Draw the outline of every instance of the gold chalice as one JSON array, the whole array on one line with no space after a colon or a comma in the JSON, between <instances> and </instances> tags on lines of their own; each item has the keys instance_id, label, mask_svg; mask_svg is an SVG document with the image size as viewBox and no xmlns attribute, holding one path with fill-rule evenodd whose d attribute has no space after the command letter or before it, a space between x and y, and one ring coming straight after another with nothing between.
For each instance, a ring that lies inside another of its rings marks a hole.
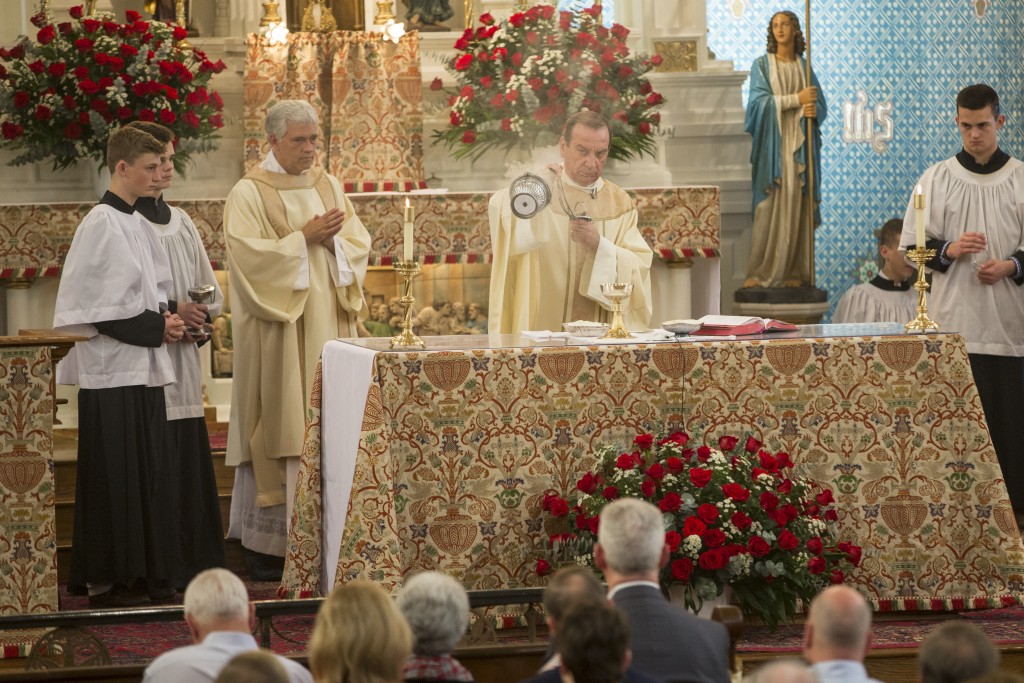
<instances>
[{"instance_id":1,"label":"gold chalice","mask_svg":"<svg viewBox=\"0 0 1024 683\"><path fill-rule=\"evenodd\" d=\"M613 303L612 312L613 316L610 329L602 338L613 338L624 339L633 337L625 326L622 314L622 302L632 296L633 284L621 283L606 283L600 285L602 295Z\"/></svg>"}]
</instances>

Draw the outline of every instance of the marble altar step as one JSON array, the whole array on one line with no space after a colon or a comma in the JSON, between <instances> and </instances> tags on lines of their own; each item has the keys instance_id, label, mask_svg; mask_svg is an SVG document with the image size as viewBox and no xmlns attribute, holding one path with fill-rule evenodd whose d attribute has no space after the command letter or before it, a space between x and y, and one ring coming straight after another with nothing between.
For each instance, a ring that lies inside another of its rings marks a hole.
<instances>
[{"instance_id":1,"label":"marble altar step","mask_svg":"<svg viewBox=\"0 0 1024 683\"><path fill-rule=\"evenodd\" d=\"M71 553L77 465L77 431L56 429L54 438L55 496L58 578L62 583L67 580ZM213 460L222 520L226 534L234 474L233 468L224 465L223 439L211 438ZM245 570L241 547L237 540L227 540L226 545L227 568L237 573ZM227 424L209 424L211 433L226 432Z\"/></svg>"}]
</instances>

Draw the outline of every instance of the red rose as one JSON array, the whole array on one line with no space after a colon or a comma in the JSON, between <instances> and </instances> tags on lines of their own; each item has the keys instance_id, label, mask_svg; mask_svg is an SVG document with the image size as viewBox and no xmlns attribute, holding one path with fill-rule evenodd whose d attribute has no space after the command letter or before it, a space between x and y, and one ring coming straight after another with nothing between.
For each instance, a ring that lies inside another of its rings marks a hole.
<instances>
[{"instance_id":1,"label":"red rose","mask_svg":"<svg viewBox=\"0 0 1024 683\"><path fill-rule=\"evenodd\" d=\"M135 57L138 53L138 49L131 45L127 44L123 44L119 46L119 51L123 58L128 59Z\"/></svg>"},{"instance_id":2,"label":"red rose","mask_svg":"<svg viewBox=\"0 0 1024 683\"><path fill-rule=\"evenodd\" d=\"M836 568L831 571L829 578L829 582L832 584L842 584L845 578L844 573L840 570Z\"/></svg>"},{"instance_id":3,"label":"red rose","mask_svg":"<svg viewBox=\"0 0 1024 683\"><path fill-rule=\"evenodd\" d=\"M118 108L117 114L119 119L124 120L130 119L134 116L134 112L132 108L127 106L122 106ZM198 126L198 117L196 126Z\"/></svg>"},{"instance_id":4,"label":"red rose","mask_svg":"<svg viewBox=\"0 0 1024 683\"><path fill-rule=\"evenodd\" d=\"M25 55L25 51L23 46L21 44L17 44L9 50L7 52L7 56L13 61L15 61L23 59Z\"/></svg>"},{"instance_id":5,"label":"red rose","mask_svg":"<svg viewBox=\"0 0 1024 683\"><path fill-rule=\"evenodd\" d=\"M493 79L490 75L480 78L480 86L484 89L490 89L493 84Z\"/></svg>"},{"instance_id":6,"label":"red rose","mask_svg":"<svg viewBox=\"0 0 1024 683\"><path fill-rule=\"evenodd\" d=\"M85 32L90 34L94 33L99 30L102 24L99 20L88 18L82 19L82 25Z\"/></svg>"},{"instance_id":7,"label":"red rose","mask_svg":"<svg viewBox=\"0 0 1024 683\"><path fill-rule=\"evenodd\" d=\"M463 54L458 57L455 62L455 69L458 71L463 71L469 68L472 63L474 59L473 54Z\"/></svg>"},{"instance_id":8,"label":"red rose","mask_svg":"<svg viewBox=\"0 0 1024 683\"><path fill-rule=\"evenodd\" d=\"M132 10L126 10L125 14L127 23L134 23L140 20L141 16L139 12Z\"/></svg>"},{"instance_id":9,"label":"red rose","mask_svg":"<svg viewBox=\"0 0 1024 683\"><path fill-rule=\"evenodd\" d=\"M730 520L735 527L740 531L744 531L750 528L752 524L752 520L743 511L737 511L731 516Z\"/></svg>"},{"instance_id":10,"label":"red rose","mask_svg":"<svg viewBox=\"0 0 1024 683\"><path fill-rule=\"evenodd\" d=\"M815 500L818 504L822 506L826 506L832 504L834 500L831 490L826 488L821 492L815 496Z\"/></svg>"},{"instance_id":11,"label":"red rose","mask_svg":"<svg viewBox=\"0 0 1024 683\"><path fill-rule=\"evenodd\" d=\"M722 492L732 500L740 502L748 500L750 496L750 490L735 482L731 482L722 486Z\"/></svg>"},{"instance_id":12,"label":"red rose","mask_svg":"<svg viewBox=\"0 0 1024 683\"><path fill-rule=\"evenodd\" d=\"M800 544L799 540L793 533L788 530L783 530L780 534L777 543L780 549L788 551L796 549Z\"/></svg>"},{"instance_id":13,"label":"red rose","mask_svg":"<svg viewBox=\"0 0 1024 683\"><path fill-rule=\"evenodd\" d=\"M474 92L472 87L466 84L460 91L460 97L471 101L474 97Z\"/></svg>"},{"instance_id":14,"label":"red rose","mask_svg":"<svg viewBox=\"0 0 1024 683\"><path fill-rule=\"evenodd\" d=\"M116 73L120 73L124 68L124 60L118 57L111 56L108 60L108 68L111 72Z\"/></svg>"},{"instance_id":15,"label":"red rose","mask_svg":"<svg viewBox=\"0 0 1024 683\"><path fill-rule=\"evenodd\" d=\"M691 483L698 488L703 488L711 481L713 473L710 469L697 468L695 467L690 470L689 474Z\"/></svg>"},{"instance_id":16,"label":"red rose","mask_svg":"<svg viewBox=\"0 0 1024 683\"><path fill-rule=\"evenodd\" d=\"M765 491L761 495L759 500L761 508L766 511L774 511L778 505L778 497L773 493L769 491Z\"/></svg>"},{"instance_id":17,"label":"red rose","mask_svg":"<svg viewBox=\"0 0 1024 683\"><path fill-rule=\"evenodd\" d=\"M24 130L23 126L9 121L4 121L0 126L0 135L6 140L13 140L19 137L23 134Z\"/></svg>"},{"instance_id":18,"label":"red rose","mask_svg":"<svg viewBox=\"0 0 1024 683\"><path fill-rule=\"evenodd\" d=\"M501 127L503 131L512 131L512 119L508 117L504 117L501 121Z\"/></svg>"},{"instance_id":19,"label":"red rose","mask_svg":"<svg viewBox=\"0 0 1024 683\"><path fill-rule=\"evenodd\" d=\"M79 124L75 123L71 123L64 127L64 134L66 138L71 139L78 139L82 136L83 130Z\"/></svg>"},{"instance_id":20,"label":"red rose","mask_svg":"<svg viewBox=\"0 0 1024 683\"><path fill-rule=\"evenodd\" d=\"M759 536L753 536L748 542L747 548L753 557L763 557L769 554L771 548L766 540Z\"/></svg>"},{"instance_id":21,"label":"red rose","mask_svg":"<svg viewBox=\"0 0 1024 683\"><path fill-rule=\"evenodd\" d=\"M83 6L75 6L69 9L69 13L72 18L77 19L81 19L84 15Z\"/></svg>"},{"instance_id":22,"label":"red rose","mask_svg":"<svg viewBox=\"0 0 1024 683\"><path fill-rule=\"evenodd\" d=\"M479 18L480 23L486 26L489 26L495 23L494 17L488 12L487 13L481 14Z\"/></svg>"},{"instance_id":23,"label":"red rose","mask_svg":"<svg viewBox=\"0 0 1024 683\"><path fill-rule=\"evenodd\" d=\"M187 39L187 30L179 26L174 26L173 31L173 40L177 41L181 41Z\"/></svg>"},{"instance_id":24,"label":"red rose","mask_svg":"<svg viewBox=\"0 0 1024 683\"><path fill-rule=\"evenodd\" d=\"M92 49L93 45L93 41L89 39L85 38L80 38L75 41L76 46L79 51L84 53L88 52Z\"/></svg>"},{"instance_id":25,"label":"red rose","mask_svg":"<svg viewBox=\"0 0 1024 683\"><path fill-rule=\"evenodd\" d=\"M511 60L514 67L518 68L522 66L524 59L522 52L514 52Z\"/></svg>"},{"instance_id":26,"label":"red rose","mask_svg":"<svg viewBox=\"0 0 1024 683\"><path fill-rule=\"evenodd\" d=\"M525 43L532 46L537 45L540 41L540 37L539 32L532 30L526 32L524 39Z\"/></svg>"},{"instance_id":27,"label":"red rose","mask_svg":"<svg viewBox=\"0 0 1024 683\"><path fill-rule=\"evenodd\" d=\"M648 105L652 106L656 106L661 104L665 101L663 97L660 93L652 92L647 95L646 101Z\"/></svg>"},{"instance_id":28,"label":"red rose","mask_svg":"<svg viewBox=\"0 0 1024 683\"><path fill-rule=\"evenodd\" d=\"M635 437L633 443L640 449L649 449L652 445L654 440L653 435L644 433L646 434L640 434Z\"/></svg>"},{"instance_id":29,"label":"red rose","mask_svg":"<svg viewBox=\"0 0 1024 683\"><path fill-rule=\"evenodd\" d=\"M728 553L723 548L714 548L702 553L698 559L698 563L701 568L711 571L724 568L727 564L729 559Z\"/></svg>"},{"instance_id":30,"label":"red rose","mask_svg":"<svg viewBox=\"0 0 1024 683\"><path fill-rule=\"evenodd\" d=\"M195 129L200 127L200 120L198 116L192 111L186 111L183 115L183 119L188 127ZM124 118L119 115L120 118Z\"/></svg>"},{"instance_id":31,"label":"red rose","mask_svg":"<svg viewBox=\"0 0 1024 683\"><path fill-rule=\"evenodd\" d=\"M570 510L567 500L560 498L555 498L551 501L550 508L550 512L553 517L564 517L568 515Z\"/></svg>"},{"instance_id":32,"label":"red rose","mask_svg":"<svg viewBox=\"0 0 1024 683\"><path fill-rule=\"evenodd\" d=\"M721 529L713 528L707 531L704 537L704 543L710 548L717 548L721 547L725 544L726 538L725 534Z\"/></svg>"},{"instance_id":33,"label":"red rose","mask_svg":"<svg viewBox=\"0 0 1024 683\"><path fill-rule=\"evenodd\" d=\"M696 512L699 518L706 523L711 524L717 520L719 514L716 505L705 503L699 505Z\"/></svg>"},{"instance_id":34,"label":"red rose","mask_svg":"<svg viewBox=\"0 0 1024 683\"><path fill-rule=\"evenodd\" d=\"M738 437L725 435L727 436L721 436L718 441L719 448L724 452L732 451L738 442Z\"/></svg>"},{"instance_id":35,"label":"red rose","mask_svg":"<svg viewBox=\"0 0 1024 683\"><path fill-rule=\"evenodd\" d=\"M31 103L31 98L28 92L22 91L16 91L14 95L13 100L15 107L19 109L24 108Z\"/></svg>"},{"instance_id":36,"label":"red rose","mask_svg":"<svg viewBox=\"0 0 1024 683\"><path fill-rule=\"evenodd\" d=\"M756 452L761 448L762 442L758 440L752 436L749 436L746 441L744 448L746 452L752 454Z\"/></svg>"},{"instance_id":37,"label":"red rose","mask_svg":"<svg viewBox=\"0 0 1024 683\"><path fill-rule=\"evenodd\" d=\"M636 463L631 453L623 453L616 459L616 468L624 470L629 470L633 469Z\"/></svg>"},{"instance_id":38,"label":"red rose","mask_svg":"<svg viewBox=\"0 0 1024 683\"><path fill-rule=\"evenodd\" d=\"M223 107L223 102L221 98L218 93L214 92L209 95L209 103L213 106L215 110L220 111Z\"/></svg>"},{"instance_id":39,"label":"red rose","mask_svg":"<svg viewBox=\"0 0 1024 683\"><path fill-rule=\"evenodd\" d=\"M807 541L806 546L809 552L815 555L821 555L823 551L823 544L820 538L814 537Z\"/></svg>"},{"instance_id":40,"label":"red rose","mask_svg":"<svg viewBox=\"0 0 1024 683\"><path fill-rule=\"evenodd\" d=\"M817 575L822 573L826 570L827 566L826 560L822 557L816 556L810 558L808 562L808 568L811 574Z\"/></svg>"},{"instance_id":41,"label":"red rose","mask_svg":"<svg viewBox=\"0 0 1024 683\"><path fill-rule=\"evenodd\" d=\"M96 111L101 113L106 111L108 106L107 102L100 98L96 98L90 101L90 108Z\"/></svg>"},{"instance_id":42,"label":"red rose","mask_svg":"<svg viewBox=\"0 0 1024 683\"><path fill-rule=\"evenodd\" d=\"M587 494L591 494L595 492L599 483L597 478L590 472L585 473L577 483L576 488L580 491Z\"/></svg>"},{"instance_id":43,"label":"red rose","mask_svg":"<svg viewBox=\"0 0 1024 683\"><path fill-rule=\"evenodd\" d=\"M176 121L177 117L173 112L168 109L161 109L159 113L160 122L165 125L172 125Z\"/></svg>"},{"instance_id":44,"label":"red rose","mask_svg":"<svg viewBox=\"0 0 1024 683\"><path fill-rule=\"evenodd\" d=\"M697 457L698 461L702 463L707 461L710 457L711 451L708 446L701 446L697 448Z\"/></svg>"},{"instance_id":45,"label":"red rose","mask_svg":"<svg viewBox=\"0 0 1024 683\"><path fill-rule=\"evenodd\" d=\"M208 123L214 128L219 129L223 127L223 122L221 114L215 114L209 118Z\"/></svg>"},{"instance_id":46,"label":"red rose","mask_svg":"<svg viewBox=\"0 0 1024 683\"><path fill-rule=\"evenodd\" d=\"M705 523L696 517L691 516L684 520L683 529L683 536L691 536L695 535L702 538L705 534L707 530Z\"/></svg>"},{"instance_id":47,"label":"red rose","mask_svg":"<svg viewBox=\"0 0 1024 683\"><path fill-rule=\"evenodd\" d=\"M823 518L827 521L833 522L838 521L838 512L834 509L829 509L824 513Z\"/></svg>"},{"instance_id":48,"label":"red rose","mask_svg":"<svg viewBox=\"0 0 1024 683\"><path fill-rule=\"evenodd\" d=\"M652 497L655 493L656 489L656 483L649 478L645 478L641 485L641 492L644 497L648 498Z\"/></svg>"},{"instance_id":49,"label":"red rose","mask_svg":"<svg viewBox=\"0 0 1024 683\"><path fill-rule=\"evenodd\" d=\"M666 472L662 464L656 462L649 467L646 473L650 478L656 482L660 482L664 477Z\"/></svg>"},{"instance_id":50,"label":"red rose","mask_svg":"<svg viewBox=\"0 0 1024 683\"><path fill-rule=\"evenodd\" d=\"M453 111L450 115L450 124L453 126L460 126L463 120L462 115L457 112Z\"/></svg>"},{"instance_id":51,"label":"red rose","mask_svg":"<svg viewBox=\"0 0 1024 683\"><path fill-rule=\"evenodd\" d=\"M667 531L665 537L665 543L669 546L670 552L675 552L682 541L682 537L677 531Z\"/></svg>"},{"instance_id":52,"label":"red rose","mask_svg":"<svg viewBox=\"0 0 1024 683\"><path fill-rule=\"evenodd\" d=\"M662 56L659 54L654 54L650 59L651 64L654 66L659 66L662 64L663 60Z\"/></svg>"},{"instance_id":53,"label":"red rose","mask_svg":"<svg viewBox=\"0 0 1024 683\"><path fill-rule=\"evenodd\" d=\"M616 486L608 486L603 490L602 495L606 500L614 500L619 498L619 492Z\"/></svg>"},{"instance_id":54,"label":"red rose","mask_svg":"<svg viewBox=\"0 0 1024 683\"><path fill-rule=\"evenodd\" d=\"M510 103L518 101L519 94L518 90L513 90L505 93L505 100Z\"/></svg>"},{"instance_id":55,"label":"red rose","mask_svg":"<svg viewBox=\"0 0 1024 683\"><path fill-rule=\"evenodd\" d=\"M690 579L690 574L693 573L693 560L687 557L683 557L672 561L672 573L673 577L684 583L688 582Z\"/></svg>"},{"instance_id":56,"label":"red rose","mask_svg":"<svg viewBox=\"0 0 1024 683\"><path fill-rule=\"evenodd\" d=\"M688 558L680 558L673 561L671 565L672 574L674 578L682 582L688 582L693 570L693 562Z\"/></svg>"},{"instance_id":57,"label":"red rose","mask_svg":"<svg viewBox=\"0 0 1024 683\"><path fill-rule=\"evenodd\" d=\"M78 120L80 124L84 126L90 124L90 115L88 111L81 111L78 115Z\"/></svg>"},{"instance_id":58,"label":"red rose","mask_svg":"<svg viewBox=\"0 0 1024 683\"><path fill-rule=\"evenodd\" d=\"M155 113L151 109L145 108L139 111L138 116L139 120L146 121L155 121Z\"/></svg>"},{"instance_id":59,"label":"red rose","mask_svg":"<svg viewBox=\"0 0 1024 683\"><path fill-rule=\"evenodd\" d=\"M785 452L781 452L776 454L775 458L780 468L793 468L794 464L791 459L789 454Z\"/></svg>"},{"instance_id":60,"label":"red rose","mask_svg":"<svg viewBox=\"0 0 1024 683\"><path fill-rule=\"evenodd\" d=\"M97 93L100 89L98 84L88 79L78 82L78 88L84 93L88 95L92 95Z\"/></svg>"},{"instance_id":61,"label":"red rose","mask_svg":"<svg viewBox=\"0 0 1024 683\"><path fill-rule=\"evenodd\" d=\"M620 79L624 79L627 78L633 74L633 70L629 65L624 64L619 67L618 74L617 74Z\"/></svg>"},{"instance_id":62,"label":"red rose","mask_svg":"<svg viewBox=\"0 0 1024 683\"><path fill-rule=\"evenodd\" d=\"M758 452L758 459L760 467L770 473L775 473L778 469L778 465L774 457L767 451L762 450Z\"/></svg>"},{"instance_id":63,"label":"red rose","mask_svg":"<svg viewBox=\"0 0 1024 683\"><path fill-rule=\"evenodd\" d=\"M680 509L682 500L680 495L675 492L668 492L658 503L658 508L664 512L675 512Z\"/></svg>"},{"instance_id":64,"label":"red rose","mask_svg":"<svg viewBox=\"0 0 1024 683\"><path fill-rule=\"evenodd\" d=\"M840 542L837 546L838 549L846 554L848 559L855 568L860 565L862 554L862 549L861 547L848 542Z\"/></svg>"},{"instance_id":65,"label":"red rose","mask_svg":"<svg viewBox=\"0 0 1024 683\"><path fill-rule=\"evenodd\" d=\"M788 494L792 490L793 482L789 479L784 479L776 488L777 491L782 494Z\"/></svg>"},{"instance_id":66,"label":"red rose","mask_svg":"<svg viewBox=\"0 0 1024 683\"><path fill-rule=\"evenodd\" d=\"M66 68L66 64L62 62L56 62L49 65L47 71L49 75L55 78L59 78L65 74Z\"/></svg>"},{"instance_id":67,"label":"red rose","mask_svg":"<svg viewBox=\"0 0 1024 683\"><path fill-rule=\"evenodd\" d=\"M678 473L682 471L684 466L682 461L679 457L671 456L665 459L665 464L668 470L673 473Z\"/></svg>"},{"instance_id":68,"label":"red rose","mask_svg":"<svg viewBox=\"0 0 1024 683\"><path fill-rule=\"evenodd\" d=\"M522 27L525 22L526 18L524 14L520 12L518 12L511 15L508 20L511 25L517 28Z\"/></svg>"},{"instance_id":69,"label":"red rose","mask_svg":"<svg viewBox=\"0 0 1024 683\"><path fill-rule=\"evenodd\" d=\"M47 25L37 32L37 41L43 45L49 44L56 36L56 29L51 25Z\"/></svg>"},{"instance_id":70,"label":"red rose","mask_svg":"<svg viewBox=\"0 0 1024 683\"><path fill-rule=\"evenodd\" d=\"M788 523L788 518L786 514L781 510L776 510L768 513L769 517L774 520L779 527L785 527Z\"/></svg>"},{"instance_id":71,"label":"red rose","mask_svg":"<svg viewBox=\"0 0 1024 683\"><path fill-rule=\"evenodd\" d=\"M89 75L89 71L87 67L83 66L78 66L71 71L77 80L82 80L86 79Z\"/></svg>"},{"instance_id":72,"label":"red rose","mask_svg":"<svg viewBox=\"0 0 1024 683\"><path fill-rule=\"evenodd\" d=\"M542 558L538 558L536 563L536 567L535 569L538 576L541 577L545 576L549 574L551 569L550 565L546 560Z\"/></svg>"}]
</instances>

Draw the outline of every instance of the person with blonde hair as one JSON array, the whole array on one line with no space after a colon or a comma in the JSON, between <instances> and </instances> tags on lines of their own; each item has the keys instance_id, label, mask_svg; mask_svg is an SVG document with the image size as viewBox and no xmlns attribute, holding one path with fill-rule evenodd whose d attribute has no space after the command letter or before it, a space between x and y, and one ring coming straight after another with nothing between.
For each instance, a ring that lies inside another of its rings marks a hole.
<instances>
[{"instance_id":1,"label":"person with blonde hair","mask_svg":"<svg viewBox=\"0 0 1024 683\"><path fill-rule=\"evenodd\" d=\"M269 652L257 650L240 653L233 657L217 676L214 683L289 683L290 679L283 665Z\"/></svg>"},{"instance_id":2,"label":"person with blonde hair","mask_svg":"<svg viewBox=\"0 0 1024 683\"><path fill-rule=\"evenodd\" d=\"M400 683L403 667L412 651L412 633L394 602L381 587L364 579L337 586L322 604L317 616L309 646L309 663L316 683Z\"/></svg>"}]
</instances>

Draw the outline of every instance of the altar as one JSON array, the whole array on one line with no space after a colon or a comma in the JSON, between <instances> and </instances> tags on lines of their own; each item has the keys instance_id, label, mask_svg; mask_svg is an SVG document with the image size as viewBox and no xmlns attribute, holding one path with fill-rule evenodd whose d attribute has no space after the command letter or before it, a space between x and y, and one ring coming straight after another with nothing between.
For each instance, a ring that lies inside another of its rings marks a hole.
<instances>
[{"instance_id":1,"label":"altar","mask_svg":"<svg viewBox=\"0 0 1024 683\"><path fill-rule=\"evenodd\" d=\"M962 338L955 334L905 335L896 325L802 326L798 332L761 338L576 345L564 339L537 341L515 336L433 337L430 350L388 351L387 340L338 340L325 345L300 465L281 596L321 595L340 582L366 577L395 592L409 571L434 569L453 574L471 589L510 588L542 584L534 569L554 522L540 508L544 492L572 493L580 473L591 465L593 446L604 443L625 447L637 432L682 428L710 444L721 435L755 435L771 449L789 451L801 473L831 486L839 505L839 535L864 547L863 563L847 577L881 610L945 610L1016 604L1024 587L1024 552L986 426Z\"/></svg>"}]
</instances>

